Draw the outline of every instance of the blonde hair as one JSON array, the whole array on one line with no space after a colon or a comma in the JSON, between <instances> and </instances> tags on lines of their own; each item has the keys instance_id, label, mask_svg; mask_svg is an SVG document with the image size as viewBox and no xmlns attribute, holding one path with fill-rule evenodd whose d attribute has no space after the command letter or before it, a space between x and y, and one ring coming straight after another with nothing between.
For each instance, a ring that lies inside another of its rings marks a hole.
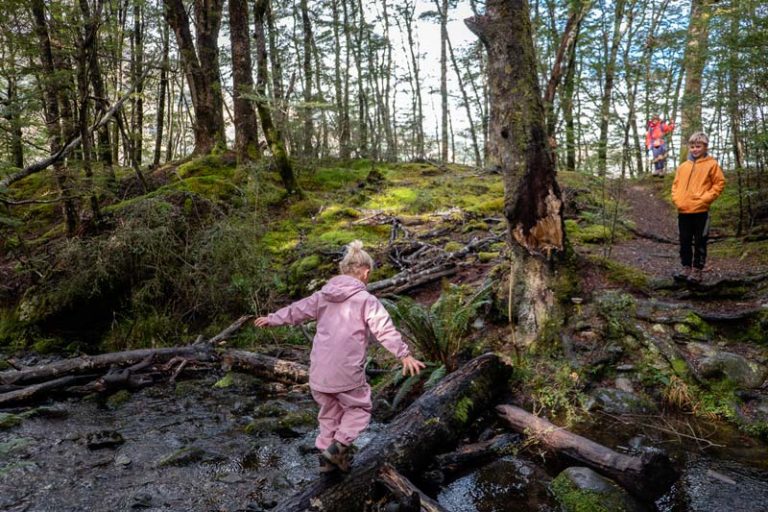
<instances>
[{"instance_id":1,"label":"blonde hair","mask_svg":"<svg viewBox=\"0 0 768 512\"><path fill-rule=\"evenodd\" d=\"M689 137L688 144L694 144L698 143L708 145L709 141L709 137L705 133L701 132L695 132Z\"/></svg>"},{"instance_id":2,"label":"blonde hair","mask_svg":"<svg viewBox=\"0 0 768 512\"><path fill-rule=\"evenodd\" d=\"M344 274L350 274L355 272L364 267L373 270L374 266L374 262L372 258L367 252L362 249L363 245L363 242L359 240L355 240L347 245L345 256L344 256L339 265L340 271Z\"/></svg>"}]
</instances>

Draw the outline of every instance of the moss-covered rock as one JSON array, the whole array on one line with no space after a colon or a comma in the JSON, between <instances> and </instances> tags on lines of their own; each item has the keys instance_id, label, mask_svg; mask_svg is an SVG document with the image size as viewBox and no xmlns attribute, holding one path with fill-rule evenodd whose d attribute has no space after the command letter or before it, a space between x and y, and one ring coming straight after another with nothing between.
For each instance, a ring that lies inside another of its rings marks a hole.
<instances>
[{"instance_id":1,"label":"moss-covered rock","mask_svg":"<svg viewBox=\"0 0 768 512\"><path fill-rule=\"evenodd\" d=\"M603 477L586 467L569 467L558 475L551 484L551 490L565 512L641 512L643 509L628 493L615 483Z\"/></svg>"},{"instance_id":2,"label":"moss-covered rock","mask_svg":"<svg viewBox=\"0 0 768 512\"><path fill-rule=\"evenodd\" d=\"M130 400L132 396L129 390L119 390L111 395L107 398L106 403L107 407L114 410L119 408Z\"/></svg>"},{"instance_id":3,"label":"moss-covered rock","mask_svg":"<svg viewBox=\"0 0 768 512\"><path fill-rule=\"evenodd\" d=\"M0 412L0 430L9 429L19 425L22 423L22 419L19 415L7 413Z\"/></svg>"}]
</instances>

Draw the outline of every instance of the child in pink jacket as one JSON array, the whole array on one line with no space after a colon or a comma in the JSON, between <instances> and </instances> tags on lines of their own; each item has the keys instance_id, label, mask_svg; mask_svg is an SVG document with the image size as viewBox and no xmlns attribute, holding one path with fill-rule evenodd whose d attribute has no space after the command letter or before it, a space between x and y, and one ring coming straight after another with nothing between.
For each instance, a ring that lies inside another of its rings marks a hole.
<instances>
[{"instance_id":1,"label":"child in pink jacket","mask_svg":"<svg viewBox=\"0 0 768 512\"><path fill-rule=\"evenodd\" d=\"M311 320L317 320L316 332L311 350L309 383L313 398L320 406L318 417L320 431L314 445L320 450L320 472L328 472L337 468L348 472L351 464L349 449L352 443L369 424L371 413L371 390L365 379L364 365L369 333L402 362L404 374L417 375L425 365L411 356L409 350L381 302L365 289L374 265L371 256L362 249L363 243L357 240L349 244L344 258L340 263L341 274L332 278L320 291L264 317L257 318L254 322L256 327L295 325Z\"/></svg>"}]
</instances>

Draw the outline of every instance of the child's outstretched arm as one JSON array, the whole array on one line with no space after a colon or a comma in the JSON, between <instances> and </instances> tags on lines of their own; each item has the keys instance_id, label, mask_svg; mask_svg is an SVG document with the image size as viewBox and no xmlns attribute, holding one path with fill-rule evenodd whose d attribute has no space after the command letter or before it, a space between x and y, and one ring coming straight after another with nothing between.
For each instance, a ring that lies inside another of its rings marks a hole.
<instances>
[{"instance_id":1,"label":"child's outstretched arm","mask_svg":"<svg viewBox=\"0 0 768 512\"><path fill-rule=\"evenodd\" d=\"M291 325L297 325L309 320L314 320L317 316L318 295L316 293L310 296L293 303L277 311L266 316L257 318L253 323L256 327Z\"/></svg>"},{"instance_id":2,"label":"child's outstretched arm","mask_svg":"<svg viewBox=\"0 0 768 512\"><path fill-rule=\"evenodd\" d=\"M422 362L414 358L410 353L409 347L403 340L401 334L397 331L389 314L379 300L372 296L366 302L365 318L366 324L377 341L396 357L400 360L403 367L403 375L409 374L412 375L418 374L425 366Z\"/></svg>"}]
</instances>

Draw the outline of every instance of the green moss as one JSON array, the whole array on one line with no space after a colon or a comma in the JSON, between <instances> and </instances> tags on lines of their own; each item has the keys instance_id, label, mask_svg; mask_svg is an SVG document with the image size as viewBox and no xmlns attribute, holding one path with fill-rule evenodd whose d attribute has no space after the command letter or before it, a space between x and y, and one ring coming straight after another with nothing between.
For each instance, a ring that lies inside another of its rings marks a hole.
<instances>
[{"instance_id":1,"label":"green moss","mask_svg":"<svg viewBox=\"0 0 768 512\"><path fill-rule=\"evenodd\" d=\"M42 354L50 354L57 353L61 352L62 346L62 340L55 338L41 338L33 342L30 348L35 352Z\"/></svg>"},{"instance_id":2,"label":"green moss","mask_svg":"<svg viewBox=\"0 0 768 512\"><path fill-rule=\"evenodd\" d=\"M619 512L626 509L617 503L606 503L606 495L594 491L578 489L563 472L554 479L550 485L553 493L565 512Z\"/></svg>"},{"instance_id":3,"label":"green moss","mask_svg":"<svg viewBox=\"0 0 768 512\"><path fill-rule=\"evenodd\" d=\"M321 168L314 172L314 174L309 178L302 180L302 186L308 189L313 189L329 191L337 190L360 181L364 179L369 169L359 168Z\"/></svg>"},{"instance_id":4,"label":"green moss","mask_svg":"<svg viewBox=\"0 0 768 512\"><path fill-rule=\"evenodd\" d=\"M359 211L354 208L341 206L342 205L332 205L320 211L319 218L324 221L335 220L350 220L359 218L361 215Z\"/></svg>"},{"instance_id":5,"label":"green moss","mask_svg":"<svg viewBox=\"0 0 768 512\"><path fill-rule=\"evenodd\" d=\"M316 270L321 265L322 261L319 255L313 254L294 262L289 269L289 282L294 284L299 283L307 278L309 274Z\"/></svg>"},{"instance_id":6,"label":"green moss","mask_svg":"<svg viewBox=\"0 0 768 512\"><path fill-rule=\"evenodd\" d=\"M111 409L117 409L119 408L130 400L132 395L128 390L119 390L108 397L106 403L107 407Z\"/></svg>"},{"instance_id":7,"label":"green moss","mask_svg":"<svg viewBox=\"0 0 768 512\"><path fill-rule=\"evenodd\" d=\"M182 164L177 169L178 175L182 178L187 178L195 176L204 176L214 174L226 177L231 178L234 173L235 167L234 162L223 155L209 154Z\"/></svg>"},{"instance_id":8,"label":"green moss","mask_svg":"<svg viewBox=\"0 0 768 512\"><path fill-rule=\"evenodd\" d=\"M232 373L228 373L216 382L213 386L215 388L227 388L233 386L233 377Z\"/></svg>"},{"instance_id":9,"label":"green moss","mask_svg":"<svg viewBox=\"0 0 768 512\"><path fill-rule=\"evenodd\" d=\"M636 267L625 265L614 260L602 258L591 258L594 262L602 267L606 270L606 277L612 281L619 284L625 284L637 289L644 289L648 287L648 276Z\"/></svg>"},{"instance_id":10,"label":"green moss","mask_svg":"<svg viewBox=\"0 0 768 512\"><path fill-rule=\"evenodd\" d=\"M467 423L469 420L469 416L472 410L473 406L473 401L468 397L462 397L456 405L454 411L454 418L463 424Z\"/></svg>"},{"instance_id":11,"label":"green moss","mask_svg":"<svg viewBox=\"0 0 768 512\"><path fill-rule=\"evenodd\" d=\"M477 256L479 261L483 263L491 262L499 257L499 253L497 252L478 252Z\"/></svg>"},{"instance_id":12,"label":"green moss","mask_svg":"<svg viewBox=\"0 0 768 512\"><path fill-rule=\"evenodd\" d=\"M20 416L13 414L0 412L0 430L9 429L19 425L22 423L22 419Z\"/></svg>"},{"instance_id":13,"label":"green moss","mask_svg":"<svg viewBox=\"0 0 768 512\"><path fill-rule=\"evenodd\" d=\"M459 251L460 250L464 247L464 245L458 242L452 241L445 244L444 249L445 251L450 253Z\"/></svg>"}]
</instances>

